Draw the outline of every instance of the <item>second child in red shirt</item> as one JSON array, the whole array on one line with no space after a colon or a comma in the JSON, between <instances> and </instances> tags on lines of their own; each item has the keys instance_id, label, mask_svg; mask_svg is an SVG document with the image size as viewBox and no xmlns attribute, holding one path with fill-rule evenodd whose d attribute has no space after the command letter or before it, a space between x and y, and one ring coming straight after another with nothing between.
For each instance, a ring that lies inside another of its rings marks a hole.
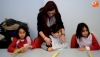
<instances>
[{"instance_id":1,"label":"second child in red shirt","mask_svg":"<svg viewBox=\"0 0 100 57\"><path fill-rule=\"evenodd\" d=\"M20 52L26 52L24 51L28 49L32 49L36 48L36 46L32 40L30 36L27 28L23 26L20 26L17 30L16 37L14 37L12 42L9 46L8 48L8 52L13 52L17 49L15 48L22 48L22 51Z\"/></svg>"}]
</instances>

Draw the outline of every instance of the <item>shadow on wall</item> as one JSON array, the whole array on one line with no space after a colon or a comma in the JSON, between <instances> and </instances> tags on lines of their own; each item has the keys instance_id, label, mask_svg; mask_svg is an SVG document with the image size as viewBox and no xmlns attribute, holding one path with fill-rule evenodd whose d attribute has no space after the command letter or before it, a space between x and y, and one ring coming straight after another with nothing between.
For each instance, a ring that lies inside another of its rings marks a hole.
<instances>
[{"instance_id":1,"label":"shadow on wall","mask_svg":"<svg viewBox=\"0 0 100 57\"><path fill-rule=\"evenodd\" d=\"M38 36L37 32L35 31L29 26L29 28L30 36L31 36L33 40Z\"/></svg>"}]
</instances>

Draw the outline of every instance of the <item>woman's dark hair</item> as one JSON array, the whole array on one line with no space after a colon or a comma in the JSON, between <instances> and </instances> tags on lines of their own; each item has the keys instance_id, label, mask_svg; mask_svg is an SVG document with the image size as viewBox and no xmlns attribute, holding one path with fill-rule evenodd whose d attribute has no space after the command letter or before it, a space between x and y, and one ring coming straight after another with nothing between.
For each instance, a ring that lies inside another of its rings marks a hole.
<instances>
[{"instance_id":1,"label":"woman's dark hair","mask_svg":"<svg viewBox=\"0 0 100 57\"><path fill-rule=\"evenodd\" d=\"M61 27L57 24L52 24L54 25L50 26L50 31L54 33L55 33L61 29Z\"/></svg>"},{"instance_id":2,"label":"woman's dark hair","mask_svg":"<svg viewBox=\"0 0 100 57\"><path fill-rule=\"evenodd\" d=\"M41 12L41 13L43 17L45 23L46 22L47 22L48 15L47 12L50 11L54 10L55 8L55 14L54 15L56 19L60 19L58 17L60 14L56 5L53 1L49 1L45 4L46 5L38 10Z\"/></svg>"},{"instance_id":3,"label":"woman's dark hair","mask_svg":"<svg viewBox=\"0 0 100 57\"><path fill-rule=\"evenodd\" d=\"M19 26L16 33L16 37L19 39L20 39L19 34L19 30L22 29L26 32L25 38L28 36L30 36L28 29L24 26Z\"/></svg>"},{"instance_id":4,"label":"woman's dark hair","mask_svg":"<svg viewBox=\"0 0 100 57\"><path fill-rule=\"evenodd\" d=\"M79 23L77 27L76 34L77 38L81 39L79 38L83 37L82 32L82 31L85 26L87 30L89 33L88 34L89 36L90 32L88 26L84 23Z\"/></svg>"}]
</instances>

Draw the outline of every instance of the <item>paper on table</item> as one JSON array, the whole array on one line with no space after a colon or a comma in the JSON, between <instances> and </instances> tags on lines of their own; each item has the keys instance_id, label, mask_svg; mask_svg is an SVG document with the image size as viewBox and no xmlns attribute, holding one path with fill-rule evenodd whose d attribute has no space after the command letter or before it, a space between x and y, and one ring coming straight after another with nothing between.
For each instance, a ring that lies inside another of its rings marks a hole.
<instances>
[{"instance_id":1,"label":"paper on table","mask_svg":"<svg viewBox=\"0 0 100 57\"><path fill-rule=\"evenodd\" d=\"M57 56L59 53L59 51L55 52L57 53L54 53L52 57L57 57Z\"/></svg>"},{"instance_id":2,"label":"paper on table","mask_svg":"<svg viewBox=\"0 0 100 57\"><path fill-rule=\"evenodd\" d=\"M88 51L87 52L89 57L93 57L91 53Z\"/></svg>"}]
</instances>

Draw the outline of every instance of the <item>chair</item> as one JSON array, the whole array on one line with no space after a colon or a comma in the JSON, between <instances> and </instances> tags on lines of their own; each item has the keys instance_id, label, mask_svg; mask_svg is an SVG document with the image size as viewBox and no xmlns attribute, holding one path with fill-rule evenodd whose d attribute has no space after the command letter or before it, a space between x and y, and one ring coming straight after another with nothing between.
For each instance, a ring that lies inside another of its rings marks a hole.
<instances>
[{"instance_id":1,"label":"chair","mask_svg":"<svg viewBox=\"0 0 100 57\"><path fill-rule=\"evenodd\" d=\"M41 46L44 40L40 37L38 37L34 39L34 43L36 44L36 48L41 48Z\"/></svg>"},{"instance_id":2,"label":"chair","mask_svg":"<svg viewBox=\"0 0 100 57\"><path fill-rule=\"evenodd\" d=\"M76 34L73 34L72 38L71 39L71 46L70 44L71 48L78 48L79 47L76 40Z\"/></svg>"}]
</instances>

